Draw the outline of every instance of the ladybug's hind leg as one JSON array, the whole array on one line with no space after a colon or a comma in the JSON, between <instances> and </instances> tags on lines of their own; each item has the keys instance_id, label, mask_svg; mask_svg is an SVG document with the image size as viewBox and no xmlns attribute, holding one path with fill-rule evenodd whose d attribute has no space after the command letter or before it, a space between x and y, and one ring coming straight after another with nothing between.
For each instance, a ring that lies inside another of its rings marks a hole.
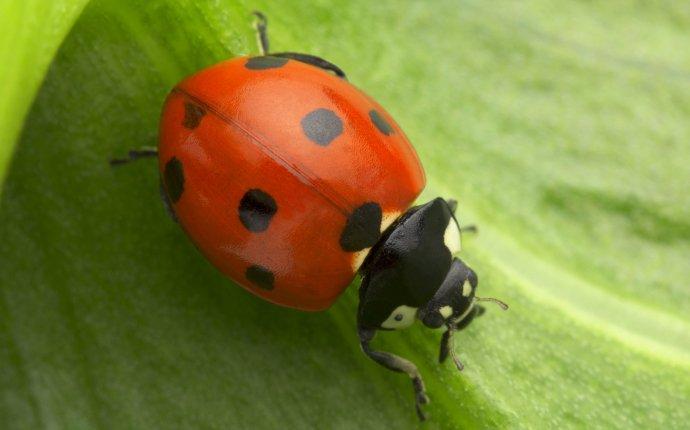
<instances>
[{"instance_id":1,"label":"ladybug's hind leg","mask_svg":"<svg viewBox=\"0 0 690 430\"><path fill-rule=\"evenodd\" d=\"M255 15L257 19L254 25L257 32L257 36L258 40L259 48L261 55L267 55L269 51L269 41L267 33L267 18L262 12L258 11L253 11L253 15Z\"/></svg>"},{"instance_id":2,"label":"ladybug's hind leg","mask_svg":"<svg viewBox=\"0 0 690 430\"><path fill-rule=\"evenodd\" d=\"M134 149L129 151L127 157L119 158L110 158L109 162L111 166L115 166L125 164L134 161L138 159L152 157L157 157L158 153L157 149L152 147L141 147L143 148Z\"/></svg>"},{"instance_id":3,"label":"ladybug's hind leg","mask_svg":"<svg viewBox=\"0 0 690 430\"><path fill-rule=\"evenodd\" d=\"M418 417L422 421L426 420L426 416L422 410L422 405L426 404L430 401L426 394L423 380L416 366L410 361L391 353L373 350L369 344L376 334L376 330L359 327L358 332L361 347L364 353L373 360L382 366L390 370L407 374L411 378L415 395L415 406Z\"/></svg>"},{"instance_id":4,"label":"ladybug's hind leg","mask_svg":"<svg viewBox=\"0 0 690 430\"><path fill-rule=\"evenodd\" d=\"M288 58L314 66L331 72L341 78L346 79L346 75L339 67L332 63L319 57L311 55L292 52L269 53L269 42L267 30L267 18L261 11L254 11L253 13L257 19L254 25L257 32L257 36L260 54L263 56L268 55L276 57Z\"/></svg>"}]
</instances>

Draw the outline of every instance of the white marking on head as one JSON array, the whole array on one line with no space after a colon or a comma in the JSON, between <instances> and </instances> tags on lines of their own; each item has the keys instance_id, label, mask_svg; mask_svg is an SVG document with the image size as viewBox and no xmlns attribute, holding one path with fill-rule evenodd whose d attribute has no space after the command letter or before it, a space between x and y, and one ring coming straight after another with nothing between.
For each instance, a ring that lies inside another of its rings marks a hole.
<instances>
[{"instance_id":1,"label":"white marking on head","mask_svg":"<svg viewBox=\"0 0 690 430\"><path fill-rule=\"evenodd\" d=\"M463 284L461 288L462 288L462 296L464 297L468 297L471 295L472 291L472 287L469 281L469 280L466 279Z\"/></svg>"},{"instance_id":2,"label":"white marking on head","mask_svg":"<svg viewBox=\"0 0 690 430\"><path fill-rule=\"evenodd\" d=\"M452 315L453 311L451 306L447 305L442 307L439 309L439 312L444 319L446 319Z\"/></svg>"},{"instance_id":3,"label":"white marking on head","mask_svg":"<svg viewBox=\"0 0 690 430\"><path fill-rule=\"evenodd\" d=\"M408 327L414 323L417 312L417 308L404 305L401 305L394 310L390 315L381 325L381 327L389 329L399 329Z\"/></svg>"},{"instance_id":4,"label":"white marking on head","mask_svg":"<svg viewBox=\"0 0 690 430\"><path fill-rule=\"evenodd\" d=\"M457 223L452 216L444 233L444 242L449 251L453 254L460 252L461 248L461 239L460 230Z\"/></svg>"}]
</instances>

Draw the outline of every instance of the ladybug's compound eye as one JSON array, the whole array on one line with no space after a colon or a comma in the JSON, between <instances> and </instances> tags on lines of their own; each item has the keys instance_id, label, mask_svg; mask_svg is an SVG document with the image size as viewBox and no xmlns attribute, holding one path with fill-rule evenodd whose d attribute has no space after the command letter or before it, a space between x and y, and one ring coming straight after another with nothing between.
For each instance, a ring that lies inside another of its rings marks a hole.
<instances>
[{"instance_id":1,"label":"ladybug's compound eye","mask_svg":"<svg viewBox=\"0 0 690 430\"><path fill-rule=\"evenodd\" d=\"M417 313L417 308L404 305L401 305L394 309L389 316L381 325L382 328L391 329L398 329L405 328L411 325L415 320Z\"/></svg>"}]
</instances>

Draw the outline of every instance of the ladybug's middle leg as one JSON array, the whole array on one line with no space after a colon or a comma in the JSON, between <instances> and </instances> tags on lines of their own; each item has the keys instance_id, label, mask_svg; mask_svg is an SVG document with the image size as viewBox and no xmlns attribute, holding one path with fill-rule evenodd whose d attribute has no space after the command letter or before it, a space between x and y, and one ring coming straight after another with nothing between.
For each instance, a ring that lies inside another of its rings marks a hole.
<instances>
[{"instance_id":1,"label":"ladybug's middle leg","mask_svg":"<svg viewBox=\"0 0 690 430\"><path fill-rule=\"evenodd\" d=\"M374 337L377 331L373 329L368 329L360 327L358 331L361 347L364 353L374 361L390 370L407 374L411 378L415 394L415 403L416 411L420 420L424 421L426 417L420 406L428 403L429 399L426 394L423 380L420 373L415 365L410 361L396 355L387 352L372 350L369 344Z\"/></svg>"},{"instance_id":2,"label":"ladybug's middle leg","mask_svg":"<svg viewBox=\"0 0 690 430\"><path fill-rule=\"evenodd\" d=\"M157 157L158 153L157 149L152 147L144 147L135 149L128 151L127 157L119 158L111 158L109 162L111 166L117 166L129 163L136 160L143 158ZM166 191L162 179L160 182L160 195L167 213L173 221L178 222L175 212Z\"/></svg>"}]
</instances>

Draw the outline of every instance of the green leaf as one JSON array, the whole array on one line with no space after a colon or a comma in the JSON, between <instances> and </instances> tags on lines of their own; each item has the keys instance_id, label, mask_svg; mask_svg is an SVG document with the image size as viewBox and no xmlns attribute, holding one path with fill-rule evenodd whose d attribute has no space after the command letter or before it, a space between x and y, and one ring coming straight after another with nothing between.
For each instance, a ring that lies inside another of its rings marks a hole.
<instances>
[{"instance_id":1,"label":"green leaf","mask_svg":"<svg viewBox=\"0 0 690 430\"><path fill-rule=\"evenodd\" d=\"M87 1L83 0L33 0L19 1L5 0L0 3L0 65L0 122L0 183L2 182L14 146L26 114L49 65L57 49Z\"/></svg>"},{"instance_id":2,"label":"green leaf","mask_svg":"<svg viewBox=\"0 0 690 430\"><path fill-rule=\"evenodd\" d=\"M456 337L458 354L466 366L464 373L436 363L440 334L420 327L380 335L375 345L414 360L423 372L430 398L428 428L684 428L690 420L690 289L690 193L690 121L690 9L670 0L634 5L627 2L472 1L400 2L229 2L92 0L60 47L26 121L3 191L0 214L0 421L10 428L416 428L409 381L370 362L359 351L355 331L356 287L352 287L330 311L312 314L274 307L235 287L204 260L176 224L168 221L158 197L158 176L152 159L111 170L106 161L133 147L155 144L161 103L171 87L184 76L227 57L256 52L250 12L255 7L269 14L273 49L319 54L345 69L351 81L380 101L398 120L416 146L430 179L423 199L439 195L459 198L461 222L478 224L480 235L465 238L463 258L479 273L481 295L500 297L512 306L507 313L494 308ZM8 55L10 69L4 67L0 127L5 158L33 92L15 83L31 70L34 88L50 58L39 35L50 34L55 47L80 7L56 6L57 15L34 9L36 16L62 16L32 25L42 32ZM11 15L33 23L35 15Z\"/></svg>"}]
</instances>

